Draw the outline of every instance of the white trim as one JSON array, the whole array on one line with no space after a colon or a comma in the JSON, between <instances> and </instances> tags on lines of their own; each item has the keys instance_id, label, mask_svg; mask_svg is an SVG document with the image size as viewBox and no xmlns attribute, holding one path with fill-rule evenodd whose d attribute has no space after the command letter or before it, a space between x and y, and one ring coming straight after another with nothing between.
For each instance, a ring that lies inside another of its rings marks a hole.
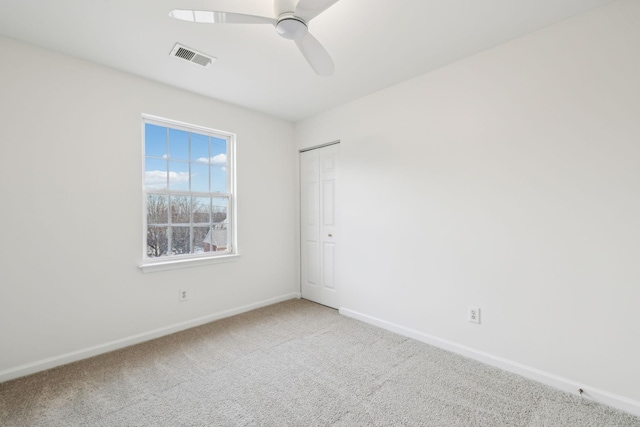
<instances>
[{"instance_id":1,"label":"white trim","mask_svg":"<svg viewBox=\"0 0 640 427\"><path fill-rule=\"evenodd\" d=\"M180 121L170 119L150 114L142 113L143 122L147 122L161 126L166 128L166 125L170 125L171 127L189 132L196 131L207 133L209 135L213 133L215 137L221 135L225 137L231 137L235 138L235 134L230 132L223 131L212 128Z\"/></svg>"},{"instance_id":2,"label":"white trim","mask_svg":"<svg viewBox=\"0 0 640 427\"><path fill-rule=\"evenodd\" d=\"M240 258L240 254L229 253L229 254L211 257L177 259L172 259L162 258L162 261L156 262L150 262L139 265L139 267L143 273L149 273L183 268L187 268L213 264L231 262L236 261Z\"/></svg>"},{"instance_id":3,"label":"white trim","mask_svg":"<svg viewBox=\"0 0 640 427\"><path fill-rule=\"evenodd\" d=\"M300 293L291 293L228 310L167 326L113 341L59 355L0 371L0 383L31 374L112 351L181 331L208 323L217 320L232 316L292 299L300 298Z\"/></svg>"},{"instance_id":4,"label":"white trim","mask_svg":"<svg viewBox=\"0 0 640 427\"><path fill-rule=\"evenodd\" d=\"M640 401L635 400L584 384L544 371L528 366L466 346L418 331L342 307L338 310L340 314L381 328L461 355L516 374L566 392L580 396L579 389L584 390L583 397L616 408L640 417Z\"/></svg>"}]
</instances>

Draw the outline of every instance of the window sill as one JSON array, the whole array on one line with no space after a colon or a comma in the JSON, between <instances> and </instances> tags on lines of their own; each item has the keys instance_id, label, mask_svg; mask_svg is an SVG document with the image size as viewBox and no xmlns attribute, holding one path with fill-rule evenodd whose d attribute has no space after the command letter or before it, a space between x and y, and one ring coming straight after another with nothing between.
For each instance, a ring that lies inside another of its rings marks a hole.
<instances>
[{"instance_id":1,"label":"window sill","mask_svg":"<svg viewBox=\"0 0 640 427\"><path fill-rule=\"evenodd\" d=\"M152 262L143 263L139 267L143 273L149 273L170 270L195 267L207 265L237 261L241 254L229 254L214 257L196 258L173 260L168 261Z\"/></svg>"}]
</instances>

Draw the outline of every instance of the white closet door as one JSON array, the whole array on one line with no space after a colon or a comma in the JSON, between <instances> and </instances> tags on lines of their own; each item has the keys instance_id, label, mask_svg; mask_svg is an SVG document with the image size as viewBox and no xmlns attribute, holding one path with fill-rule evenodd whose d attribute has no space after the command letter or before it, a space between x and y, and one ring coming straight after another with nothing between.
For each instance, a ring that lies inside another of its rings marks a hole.
<instances>
[{"instance_id":1,"label":"white closet door","mask_svg":"<svg viewBox=\"0 0 640 427\"><path fill-rule=\"evenodd\" d=\"M339 152L339 143L328 146L303 152L300 155L301 189L301 293L303 298L338 309L339 304L337 283L335 275L335 258L338 240L336 199Z\"/></svg>"}]
</instances>

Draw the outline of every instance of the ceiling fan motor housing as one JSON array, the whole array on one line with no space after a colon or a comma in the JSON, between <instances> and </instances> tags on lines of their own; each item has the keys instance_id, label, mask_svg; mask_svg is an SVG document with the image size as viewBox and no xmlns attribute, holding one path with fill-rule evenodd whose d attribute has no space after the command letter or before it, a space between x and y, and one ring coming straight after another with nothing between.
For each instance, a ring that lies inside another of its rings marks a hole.
<instances>
[{"instance_id":1,"label":"ceiling fan motor housing","mask_svg":"<svg viewBox=\"0 0 640 427\"><path fill-rule=\"evenodd\" d=\"M276 25L276 29L279 35L287 39L294 40L298 40L305 36L308 32L308 27L305 21L291 14L286 16L280 17Z\"/></svg>"}]
</instances>

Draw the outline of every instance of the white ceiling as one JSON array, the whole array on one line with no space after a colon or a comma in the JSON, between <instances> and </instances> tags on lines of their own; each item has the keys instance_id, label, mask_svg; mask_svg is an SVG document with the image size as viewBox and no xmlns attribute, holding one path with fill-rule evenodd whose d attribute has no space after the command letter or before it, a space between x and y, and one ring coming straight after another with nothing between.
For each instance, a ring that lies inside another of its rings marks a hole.
<instances>
[{"instance_id":1,"label":"white ceiling","mask_svg":"<svg viewBox=\"0 0 640 427\"><path fill-rule=\"evenodd\" d=\"M334 59L336 71L332 77L318 77L307 64L293 42L279 37L271 25L218 25L189 23L168 18L168 11L175 8L216 10L270 16L274 15L272 0L0 0L0 34L6 36L208 96L295 121L392 85L613 1L609 0L341 0L310 22L310 31L325 47ZM176 42L219 58L211 67L205 68L168 56Z\"/></svg>"}]
</instances>

